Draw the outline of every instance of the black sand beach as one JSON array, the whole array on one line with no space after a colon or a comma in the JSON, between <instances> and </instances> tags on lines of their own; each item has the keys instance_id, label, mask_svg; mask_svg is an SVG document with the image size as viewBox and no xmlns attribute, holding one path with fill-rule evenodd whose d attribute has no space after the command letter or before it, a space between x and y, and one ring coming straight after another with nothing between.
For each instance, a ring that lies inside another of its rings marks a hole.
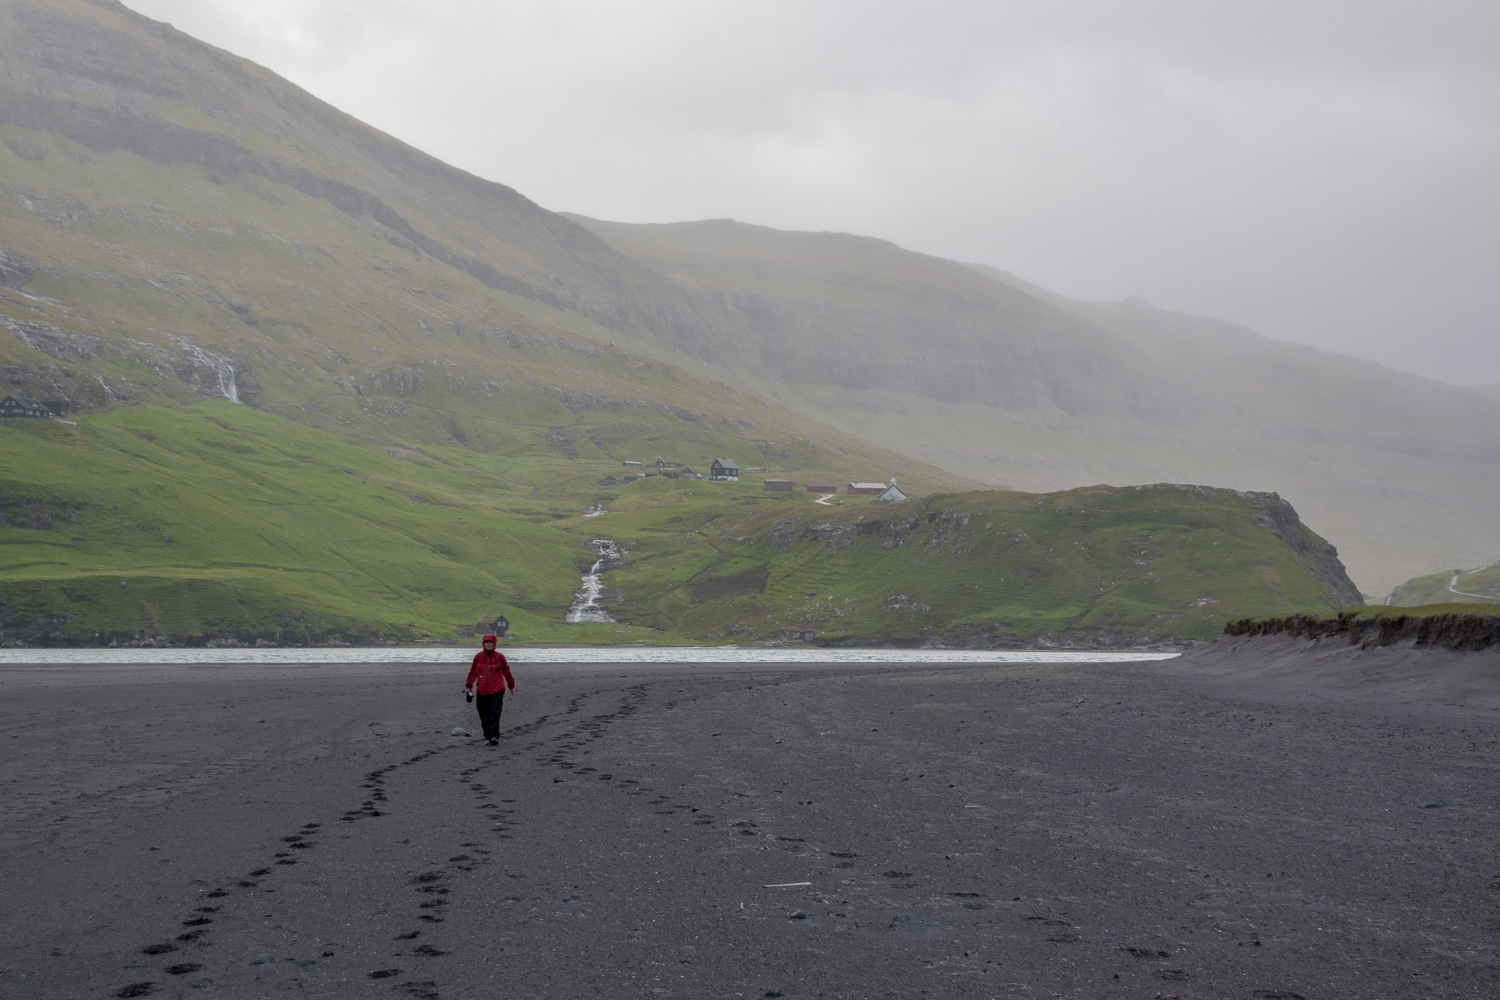
<instances>
[{"instance_id":1,"label":"black sand beach","mask_svg":"<svg viewBox=\"0 0 1500 1000\"><path fill-rule=\"evenodd\" d=\"M453 726L479 731L459 692L466 661L428 667L0 667L0 885L0 994L9 997L921 997L1213 998L1494 997L1500 994L1500 681L1496 654L1443 654L1479 680L1454 693L1419 656L1366 683L1276 667L1270 655L1124 665L918 667L528 666L520 653L498 749L449 735Z\"/></svg>"}]
</instances>

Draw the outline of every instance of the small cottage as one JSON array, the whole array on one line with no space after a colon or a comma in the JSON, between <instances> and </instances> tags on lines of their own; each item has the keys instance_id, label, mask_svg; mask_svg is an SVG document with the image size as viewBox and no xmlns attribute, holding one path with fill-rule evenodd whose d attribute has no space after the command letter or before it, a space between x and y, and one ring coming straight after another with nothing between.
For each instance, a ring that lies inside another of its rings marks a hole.
<instances>
[{"instance_id":1,"label":"small cottage","mask_svg":"<svg viewBox=\"0 0 1500 1000\"><path fill-rule=\"evenodd\" d=\"M62 416L62 405L54 401L35 401L21 397L7 395L0 403L0 417L42 418L48 419Z\"/></svg>"},{"instance_id":2,"label":"small cottage","mask_svg":"<svg viewBox=\"0 0 1500 1000\"><path fill-rule=\"evenodd\" d=\"M501 638L505 637L509 627L508 619L502 614L492 621L478 621L473 628L473 635L494 634Z\"/></svg>"},{"instance_id":3,"label":"small cottage","mask_svg":"<svg viewBox=\"0 0 1500 1000\"><path fill-rule=\"evenodd\" d=\"M720 458L714 458L710 470L709 479L717 481L738 481L740 471L736 462L732 459Z\"/></svg>"}]
</instances>

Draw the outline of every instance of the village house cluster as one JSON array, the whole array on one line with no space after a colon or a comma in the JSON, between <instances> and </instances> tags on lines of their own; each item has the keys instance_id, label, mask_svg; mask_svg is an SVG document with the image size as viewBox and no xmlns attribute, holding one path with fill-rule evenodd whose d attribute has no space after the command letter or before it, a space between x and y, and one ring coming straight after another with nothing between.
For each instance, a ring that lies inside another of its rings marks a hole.
<instances>
[{"instance_id":1,"label":"village house cluster","mask_svg":"<svg viewBox=\"0 0 1500 1000\"><path fill-rule=\"evenodd\" d=\"M642 476L658 475L669 478L705 479L712 482L738 482L742 474L762 474L768 470L761 468L740 468L733 459L719 457L712 460L706 476L696 472L681 463L658 457L649 471L644 462L627 460L622 462L625 472L620 478L610 474L600 481L601 485L610 486L622 481L631 482ZM893 476L888 484L877 482L848 482L844 488L847 496L871 496L878 502L889 502L909 499L907 495L899 489ZM795 480L780 478L765 478L762 489L769 492L793 492L797 487ZM806 483L805 491L830 497L839 493L837 485L827 483Z\"/></svg>"}]
</instances>

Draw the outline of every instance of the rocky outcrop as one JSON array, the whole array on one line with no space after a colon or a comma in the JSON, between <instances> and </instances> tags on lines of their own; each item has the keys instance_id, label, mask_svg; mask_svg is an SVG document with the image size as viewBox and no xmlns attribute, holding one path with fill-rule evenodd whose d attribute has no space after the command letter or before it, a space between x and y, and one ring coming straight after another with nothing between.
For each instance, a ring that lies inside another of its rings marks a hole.
<instances>
[{"instance_id":1,"label":"rocky outcrop","mask_svg":"<svg viewBox=\"0 0 1500 1000\"><path fill-rule=\"evenodd\" d=\"M23 288L35 274L35 267L28 261L18 255L0 249L0 286L16 290Z\"/></svg>"},{"instance_id":2,"label":"rocky outcrop","mask_svg":"<svg viewBox=\"0 0 1500 1000\"><path fill-rule=\"evenodd\" d=\"M1327 586L1339 604L1347 606L1363 604L1364 597L1349 577L1334 545L1304 526L1292 504L1274 492L1235 492L1250 503L1255 511L1256 523L1286 544L1299 564L1321 583Z\"/></svg>"},{"instance_id":3,"label":"rocky outcrop","mask_svg":"<svg viewBox=\"0 0 1500 1000\"><path fill-rule=\"evenodd\" d=\"M193 395L204 398L221 398L257 406L261 389L250 364L219 349L210 350L181 335L169 335L172 347L129 338L105 338L45 324L17 321L0 314L0 327L8 330L28 348L70 366L98 358L117 359L139 363L183 384ZM76 370L46 374L36 365L7 366L4 379L16 388L63 400L71 410L83 409L100 403L96 390L100 390L111 400L135 396L129 387L111 385L100 378L80 377Z\"/></svg>"}]
</instances>

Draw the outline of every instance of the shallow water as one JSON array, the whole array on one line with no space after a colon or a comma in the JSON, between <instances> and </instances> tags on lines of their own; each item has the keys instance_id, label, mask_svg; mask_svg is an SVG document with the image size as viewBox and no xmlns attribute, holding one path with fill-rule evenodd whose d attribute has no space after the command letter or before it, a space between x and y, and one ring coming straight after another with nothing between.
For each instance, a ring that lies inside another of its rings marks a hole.
<instances>
[{"instance_id":1,"label":"shallow water","mask_svg":"<svg viewBox=\"0 0 1500 1000\"><path fill-rule=\"evenodd\" d=\"M1169 659L1180 654L1170 652L1136 652L1077 650L969 650L833 649L817 647L656 647L634 646L596 647L534 647L506 644L500 650L517 663L660 663L739 664L753 663L906 664L1134 662ZM422 647L134 648L0 648L0 664L206 664L441 663L466 661L478 646Z\"/></svg>"}]
</instances>

